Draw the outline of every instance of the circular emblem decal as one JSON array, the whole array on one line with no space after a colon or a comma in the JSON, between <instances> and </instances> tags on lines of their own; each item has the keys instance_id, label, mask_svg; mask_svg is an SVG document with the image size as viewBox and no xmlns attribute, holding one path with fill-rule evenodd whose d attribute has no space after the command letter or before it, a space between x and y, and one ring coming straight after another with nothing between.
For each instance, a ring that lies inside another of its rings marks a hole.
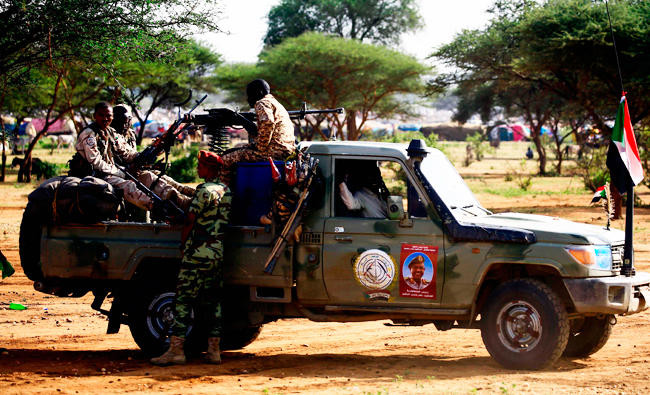
<instances>
[{"instance_id":1,"label":"circular emblem decal","mask_svg":"<svg viewBox=\"0 0 650 395\"><path fill-rule=\"evenodd\" d=\"M373 290L379 290L384 289L391 284L395 276L395 264L391 256L383 251L376 249L371 249L360 254L357 258L354 265L355 274L360 283L367 288Z\"/></svg>"}]
</instances>

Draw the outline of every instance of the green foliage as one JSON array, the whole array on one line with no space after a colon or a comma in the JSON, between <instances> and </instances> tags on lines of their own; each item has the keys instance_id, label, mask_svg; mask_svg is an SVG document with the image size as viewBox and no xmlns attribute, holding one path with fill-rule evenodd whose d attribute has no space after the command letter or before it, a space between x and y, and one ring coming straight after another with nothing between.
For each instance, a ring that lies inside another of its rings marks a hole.
<instances>
[{"instance_id":1,"label":"green foliage","mask_svg":"<svg viewBox=\"0 0 650 395\"><path fill-rule=\"evenodd\" d=\"M397 132L391 136L387 136L376 140L381 142L400 143L408 143L414 139L419 139L424 140L428 147L433 148L439 149L440 151L445 152L444 146L439 142L437 134L431 133L426 138L420 131L409 131L405 132Z\"/></svg>"},{"instance_id":2,"label":"green foliage","mask_svg":"<svg viewBox=\"0 0 650 395\"><path fill-rule=\"evenodd\" d=\"M266 79L271 85L272 94L289 107L298 108L303 101L313 108L324 108L345 107L347 117L332 117L328 120L341 137L344 124L348 124L347 140L358 140L363 123L372 116L383 117L408 113L408 105L397 100L395 94L420 93L424 87L422 78L430 69L413 58L381 46L364 44L356 40L333 37L315 33L306 33L298 37L287 39L278 45L263 51L256 66L232 65L219 70L218 82L225 89L239 96L245 85L254 77ZM363 120L355 129L349 127L357 115Z\"/></svg>"},{"instance_id":3,"label":"green foliage","mask_svg":"<svg viewBox=\"0 0 650 395\"><path fill-rule=\"evenodd\" d=\"M33 166L32 173L34 173L37 169L35 168L40 167L40 171L43 179L48 179L62 174L68 166L61 164L57 164L46 161L41 161L40 166L37 162L33 162Z\"/></svg>"},{"instance_id":4,"label":"green foliage","mask_svg":"<svg viewBox=\"0 0 650 395\"><path fill-rule=\"evenodd\" d=\"M481 161L485 155L490 149L489 144L485 140L485 136L479 132L467 136L466 140L470 145L475 158L477 161Z\"/></svg>"},{"instance_id":5,"label":"green foliage","mask_svg":"<svg viewBox=\"0 0 650 395\"><path fill-rule=\"evenodd\" d=\"M410 31L416 30L422 26L420 17L414 0L283 0L277 5L272 7L268 15L268 29L264 40L265 44L273 46L290 37L295 37L310 31L328 33L342 37L369 41L382 44L394 44L398 42L401 34Z\"/></svg>"},{"instance_id":6,"label":"green foliage","mask_svg":"<svg viewBox=\"0 0 650 395\"><path fill-rule=\"evenodd\" d=\"M183 183L196 182L198 179L197 169L198 161L198 148L192 148L185 156L179 159L172 161L169 169L167 172L168 175L177 181Z\"/></svg>"},{"instance_id":7,"label":"green foliage","mask_svg":"<svg viewBox=\"0 0 650 395\"><path fill-rule=\"evenodd\" d=\"M638 144L639 152L644 170L645 177L642 183L650 188L650 175L649 177L650 169L650 128L645 127L640 129Z\"/></svg>"},{"instance_id":8,"label":"green foliage","mask_svg":"<svg viewBox=\"0 0 650 395\"><path fill-rule=\"evenodd\" d=\"M532 128L532 138L540 154L540 173L545 173L545 150L539 138L539 127L553 118L567 125L577 119L586 119L607 134L610 129L606 122L613 119L618 99L615 92L619 90L616 65L604 2L585 0L559 0L542 2L527 0L510 1L498 0L492 10L493 18L485 29L464 31L432 55L445 63L457 67L457 71L439 76L431 82L430 88L436 92L446 87L455 86L460 97L456 118L462 121L477 113L485 120L500 109L507 115L522 116ZM650 62L650 2L636 0L622 0L610 3L611 16L630 105L633 124L650 116L650 81L647 77L647 66Z\"/></svg>"},{"instance_id":9,"label":"green foliage","mask_svg":"<svg viewBox=\"0 0 650 395\"><path fill-rule=\"evenodd\" d=\"M133 115L141 124L145 124L152 112L159 107L172 107L174 102L181 102L185 100L189 90L204 92L216 92L213 72L222 62L220 56L207 47L191 40L189 41L176 43L174 52L166 62L155 60L143 62L117 62L115 73L121 85L122 98L130 105ZM151 98L147 103L148 107L142 107L141 104L145 98ZM142 138L140 133L137 137L138 144Z\"/></svg>"},{"instance_id":10,"label":"green foliage","mask_svg":"<svg viewBox=\"0 0 650 395\"><path fill-rule=\"evenodd\" d=\"M610 181L609 169L606 167L607 145L599 148L593 148L585 149L581 158L577 162L577 166L581 175L585 187L593 192L598 188Z\"/></svg>"},{"instance_id":11,"label":"green foliage","mask_svg":"<svg viewBox=\"0 0 650 395\"><path fill-rule=\"evenodd\" d=\"M526 172L526 161L522 160L519 165L519 169L510 169L505 177L505 181L509 182L514 180L518 187L522 191L528 191L532 185L532 176Z\"/></svg>"},{"instance_id":12,"label":"green foliage","mask_svg":"<svg viewBox=\"0 0 650 395\"><path fill-rule=\"evenodd\" d=\"M206 0L199 2L187 0L123 0L101 1L71 0L37 0L29 1L11 0L3 3L0 24L5 28L0 38L0 46L3 50L0 56L0 75L11 78L19 76L32 66L52 62L58 62L81 58L87 64L110 66L118 59L132 61L161 58L179 39L195 32L194 28L217 30L215 0Z\"/></svg>"}]
</instances>

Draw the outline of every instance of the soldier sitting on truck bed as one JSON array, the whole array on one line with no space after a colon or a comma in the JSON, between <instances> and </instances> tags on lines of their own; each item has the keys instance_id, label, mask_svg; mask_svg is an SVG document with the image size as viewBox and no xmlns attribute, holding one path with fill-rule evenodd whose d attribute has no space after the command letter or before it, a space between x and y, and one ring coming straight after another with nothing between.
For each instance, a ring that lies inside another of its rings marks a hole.
<instances>
[{"instance_id":1,"label":"soldier sitting on truck bed","mask_svg":"<svg viewBox=\"0 0 650 395\"><path fill-rule=\"evenodd\" d=\"M94 108L94 121L80 133L75 146L77 153L70 162L70 175L81 177L92 175L103 179L115 187L123 190L125 199L136 206L145 210L151 210L154 205L153 201L145 192L141 191L133 181L126 179L124 172L117 167L115 163L129 164L140 154L130 146L126 142L110 125L113 118L113 110L110 104L106 102L100 102ZM148 187L154 184L153 191L164 200L168 199L178 204L181 208L186 209L191 201L191 197L184 195L161 179L155 182L159 178L151 172L147 171L139 171L137 176L141 183Z\"/></svg>"},{"instance_id":2,"label":"soldier sitting on truck bed","mask_svg":"<svg viewBox=\"0 0 650 395\"><path fill-rule=\"evenodd\" d=\"M243 147L227 151L222 157L226 167L230 168L238 162L247 162L266 161L270 157L274 159L283 161L295 151L295 145L294 126L286 109L270 94L270 85L264 80L258 79L249 83L246 88L248 104L255 109L257 120L257 127L252 122L242 118L245 127L249 134L255 136L254 141Z\"/></svg>"},{"instance_id":3,"label":"soldier sitting on truck bed","mask_svg":"<svg viewBox=\"0 0 650 395\"><path fill-rule=\"evenodd\" d=\"M151 359L151 363L158 365L181 364L185 363L184 340L190 325L192 307L198 310L196 316L206 317L206 322L202 322L209 331L207 359L211 363L221 363L219 346L222 328L221 309L221 295L223 284L222 272L223 250L223 239L225 228L229 221L231 202L230 189L218 179L224 164L217 154L201 150L199 154L198 173L199 177L204 178L206 182L197 186L182 233L182 260L177 282L174 323L168 351L159 357Z\"/></svg>"},{"instance_id":4,"label":"soldier sitting on truck bed","mask_svg":"<svg viewBox=\"0 0 650 395\"><path fill-rule=\"evenodd\" d=\"M171 187L185 196L190 197L194 195L195 189L189 186L184 185L176 181L172 178L166 175L160 176L160 172L156 170L150 171L137 171L136 175L140 181L147 186L152 185L156 186L159 184L161 188L154 188L156 193L165 195ZM124 105L120 104L113 107L114 117L111 126L116 132L115 139L122 139L126 145L130 147L131 151L137 151L136 136L132 128L132 117L128 109ZM128 163L119 163L119 158L115 157L117 163L123 166L128 166ZM157 181L154 180L159 177Z\"/></svg>"}]
</instances>

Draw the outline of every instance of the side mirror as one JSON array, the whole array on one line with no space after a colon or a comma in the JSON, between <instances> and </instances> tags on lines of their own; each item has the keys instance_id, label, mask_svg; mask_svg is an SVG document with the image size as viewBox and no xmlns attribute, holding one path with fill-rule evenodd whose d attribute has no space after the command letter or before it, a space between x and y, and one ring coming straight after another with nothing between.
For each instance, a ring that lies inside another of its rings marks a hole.
<instances>
[{"instance_id":1,"label":"side mirror","mask_svg":"<svg viewBox=\"0 0 650 395\"><path fill-rule=\"evenodd\" d=\"M404 199L400 196L389 196L387 201L388 211L388 218L392 220L399 220L399 227L413 227L413 222L409 217L408 219L404 209Z\"/></svg>"},{"instance_id":2,"label":"side mirror","mask_svg":"<svg viewBox=\"0 0 650 395\"><path fill-rule=\"evenodd\" d=\"M392 220L399 220L404 218L404 214L405 212L404 207L403 200L401 196L389 196L387 202L388 214L388 218Z\"/></svg>"}]
</instances>

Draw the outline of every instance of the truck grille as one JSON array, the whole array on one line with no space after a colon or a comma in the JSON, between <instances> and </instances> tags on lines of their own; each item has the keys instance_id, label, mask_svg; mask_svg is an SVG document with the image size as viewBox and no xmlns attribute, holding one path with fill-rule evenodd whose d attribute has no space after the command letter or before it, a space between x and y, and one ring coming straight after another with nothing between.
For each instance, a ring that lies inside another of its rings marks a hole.
<instances>
[{"instance_id":1,"label":"truck grille","mask_svg":"<svg viewBox=\"0 0 650 395\"><path fill-rule=\"evenodd\" d=\"M303 232L302 235L301 239L302 243L307 244L314 244L318 245L321 244L321 233Z\"/></svg>"},{"instance_id":2,"label":"truck grille","mask_svg":"<svg viewBox=\"0 0 650 395\"><path fill-rule=\"evenodd\" d=\"M612 251L612 270L620 270L622 266L623 262L623 259L624 245L616 245L618 246L613 246L611 247Z\"/></svg>"}]
</instances>

